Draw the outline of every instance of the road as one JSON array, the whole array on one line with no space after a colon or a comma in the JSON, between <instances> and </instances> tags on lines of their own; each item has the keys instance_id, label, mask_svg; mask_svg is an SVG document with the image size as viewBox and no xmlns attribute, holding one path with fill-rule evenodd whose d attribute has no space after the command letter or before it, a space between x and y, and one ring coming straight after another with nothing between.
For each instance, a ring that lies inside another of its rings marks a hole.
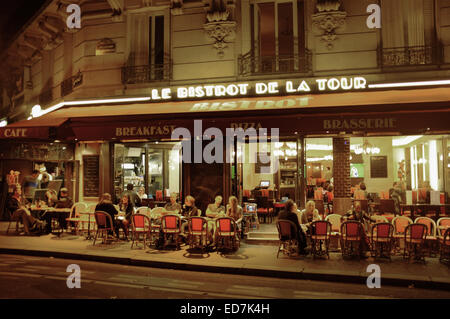
<instances>
[{"instance_id":1,"label":"road","mask_svg":"<svg viewBox=\"0 0 450 319\"><path fill-rule=\"evenodd\" d=\"M126 299L131 298L136 299L182 299L186 298L201 299L205 298L222 299L234 298L243 299L251 298L316 299L343 299L406 298L410 299L419 298L450 298L450 292L410 288L383 286L379 289L369 289L365 285L262 277L207 273L110 264L84 261L12 255L0 255L0 298L51 298ZM66 281L70 273L66 272L69 264L76 264L80 266L81 272L81 288L68 289Z\"/></svg>"}]
</instances>

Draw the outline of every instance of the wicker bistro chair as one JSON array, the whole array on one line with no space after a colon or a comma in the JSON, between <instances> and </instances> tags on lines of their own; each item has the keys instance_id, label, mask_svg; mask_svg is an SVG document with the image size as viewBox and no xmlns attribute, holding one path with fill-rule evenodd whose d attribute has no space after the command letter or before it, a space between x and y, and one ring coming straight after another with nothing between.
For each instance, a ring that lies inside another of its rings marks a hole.
<instances>
[{"instance_id":1,"label":"wicker bistro chair","mask_svg":"<svg viewBox=\"0 0 450 319\"><path fill-rule=\"evenodd\" d=\"M93 245L95 245L95 243L97 239L99 234L101 234L103 239L102 243L106 243L108 239L108 232L112 232L114 234L114 225L111 216L105 212L101 211L96 211L95 214L95 218L97 226L97 230L94 239ZM116 239L115 238L113 234L113 239Z\"/></svg>"},{"instance_id":2,"label":"wicker bistro chair","mask_svg":"<svg viewBox=\"0 0 450 319\"><path fill-rule=\"evenodd\" d=\"M72 206L70 214L68 219L67 217L66 220L68 223L68 227L71 231L71 232L76 234L79 232L79 228L81 221L82 223L81 215L79 214L86 212L87 208L85 204L83 203L76 203Z\"/></svg>"},{"instance_id":3,"label":"wicker bistro chair","mask_svg":"<svg viewBox=\"0 0 450 319\"><path fill-rule=\"evenodd\" d=\"M442 262L450 263L450 228L447 228L443 236L439 236L440 248L440 256L439 260Z\"/></svg>"},{"instance_id":4,"label":"wicker bistro chair","mask_svg":"<svg viewBox=\"0 0 450 319\"><path fill-rule=\"evenodd\" d=\"M138 213L131 215L131 220L132 232L133 236L132 237L132 241L131 250L133 247L135 242L139 241L142 235L143 240L144 250L146 246L146 239L150 239L151 241L151 221L149 217L143 214L136 214Z\"/></svg>"},{"instance_id":5,"label":"wicker bistro chair","mask_svg":"<svg viewBox=\"0 0 450 319\"><path fill-rule=\"evenodd\" d=\"M393 246L394 240L393 234L394 232L394 227L391 223L387 222L383 222L373 225L371 231L371 236L372 256L376 258L383 258L383 257L391 259L391 254Z\"/></svg>"},{"instance_id":6,"label":"wicker bistro chair","mask_svg":"<svg viewBox=\"0 0 450 319\"><path fill-rule=\"evenodd\" d=\"M292 221L288 220L277 220L277 226L279 237L279 245L277 255L278 259L280 251L284 254L290 256L294 254L298 251L298 245L297 234L298 230L296 225Z\"/></svg>"},{"instance_id":7,"label":"wicker bistro chair","mask_svg":"<svg viewBox=\"0 0 450 319\"><path fill-rule=\"evenodd\" d=\"M404 249L404 244L405 232L406 228L409 224L413 224L413 222L409 217L403 216L397 216L392 219L392 224L394 228L394 232L393 237L394 235L395 248L398 253L400 252L403 247Z\"/></svg>"},{"instance_id":8,"label":"wicker bistro chair","mask_svg":"<svg viewBox=\"0 0 450 319\"><path fill-rule=\"evenodd\" d=\"M448 228L450 228L450 217L442 217L438 219L436 225L437 223L437 228L438 236L443 236Z\"/></svg>"},{"instance_id":9,"label":"wicker bistro chair","mask_svg":"<svg viewBox=\"0 0 450 319\"><path fill-rule=\"evenodd\" d=\"M409 260L413 255L416 260L420 260L425 261L423 250L424 245L427 232L427 226L423 224L414 223L407 226L405 230L405 245L403 257Z\"/></svg>"},{"instance_id":10,"label":"wicker bistro chair","mask_svg":"<svg viewBox=\"0 0 450 319\"><path fill-rule=\"evenodd\" d=\"M190 248L200 248L203 252L207 245L208 227L208 223L206 219L202 217L195 216L188 219L188 241Z\"/></svg>"},{"instance_id":11,"label":"wicker bistro chair","mask_svg":"<svg viewBox=\"0 0 450 319\"><path fill-rule=\"evenodd\" d=\"M332 226L330 222L321 220L319 221L314 221L311 225L311 251L313 258L326 255L329 260L329 245L331 236Z\"/></svg>"},{"instance_id":12,"label":"wicker bistro chair","mask_svg":"<svg viewBox=\"0 0 450 319\"><path fill-rule=\"evenodd\" d=\"M325 220L330 222L332 226L331 233L331 240L332 246L331 244L332 249L337 250L338 250L339 247L340 229L342 221L342 216L338 214L331 214L327 216L326 216Z\"/></svg>"},{"instance_id":13,"label":"wicker bistro chair","mask_svg":"<svg viewBox=\"0 0 450 319\"><path fill-rule=\"evenodd\" d=\"M181 222L181 218L177 215L168 214L170 215L162 216L161 221L161 231L163 235L164 239L163 248L165 248L171 243L175 243L177 250L181 249L180 248L180 244Z\"/></svg>"},{"instance_id":14,"label":"wicker bistro chair","mask_svg":"<svg viewBox=\"0 0 450 319\"><path fill-rule=\"evenodd\" d=\"M360 257L361 241L363 236L364 228L363 224L357 221L346 221L341 224L341 234L340 241L342 253L343 257L351 257L356 256Z\"/></svg>"},{"instance_id":15,"label":"wicker bistro chair","mask_svg":"<svg viewBox=\"0 0 450 319\"><path fill-rule=\"evenodd\" d=\"M238 236L238 228L236 222L232 218L228 217L222 217L216 219L215 243L217 251L218 252L225 249L230 250L236 250L239 248L240 244Z\"/></svg>"},{"instance_id":16,"label":"wicker bistro chair","mask_svg":"<svg viewBox=\"0 0 450 319\"><path fill-rule=\"evenodd\" d=\"M418 223L423 224L427 226L427 232L425 240L426 240L425 245L427 254L431 257L435 257L438 252L439 252L437 236L437 229L436 222L430 218L428 217L418 217L415 219L415 223Z\"/></svg>"}]
</instances>

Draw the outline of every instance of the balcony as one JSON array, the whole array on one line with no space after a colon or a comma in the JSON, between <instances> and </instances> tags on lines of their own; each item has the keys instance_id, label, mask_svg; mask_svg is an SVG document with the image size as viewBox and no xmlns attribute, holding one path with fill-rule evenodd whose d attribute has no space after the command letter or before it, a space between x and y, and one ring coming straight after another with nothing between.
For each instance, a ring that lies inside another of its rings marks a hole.
<instances>
[{"instance_id":1,"label":"balcony","mask_svg":"<svg viewBox=\"0 0 450 319\"><path fill-rule=\"evenodd\" d=\"M63 97L73 92L73 89L82 84L83 82L83 75L80 71L74 76L68 78L61 83L61 97Z\"/></svg>"},{"instance_id":2,"label":"balcony","mask_svg":"<svg viewBox=\"0 0 450 319\"><path fill-rule=\"evenodd\" d=\"M430 65L439 64L441 60L442 54L439 46L434 47L430 46L416 46L412 47L384 48L378 48L378 57L381 67L415 66L422 65Z\"/></svg>"},{"instance_id":3,"label":"balcony","mask_svg":"<svg viewBox=\"0 0 450 319\"><path fill-rule=\"evenodd\" d=\"M168 62L163 64L144 65L138 66L126 66L122 68L122 84L138 84L154 82L161 81L170 81L172 78L172 62Z\"/></svg>"},{"instance_id":4,"label":"balcony","mask_svg":"<svg viewBox=\"0 0 450 319\"><path fill-rule=\"evenodd\" d=\"M238 60L239 74L240 76L259 75L297 73L308 73L312 71L311 54L310 50L306 50L304 54L285 56L255 56L250 53L239 56Z\"/></svg>"}]
</instances>

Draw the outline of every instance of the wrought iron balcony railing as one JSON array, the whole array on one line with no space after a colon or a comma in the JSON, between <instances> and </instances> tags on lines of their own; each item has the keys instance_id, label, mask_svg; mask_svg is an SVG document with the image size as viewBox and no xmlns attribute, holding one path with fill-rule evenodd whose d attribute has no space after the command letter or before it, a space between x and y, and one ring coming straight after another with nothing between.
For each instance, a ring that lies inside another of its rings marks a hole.
<instances>
[{"instance_id":1,"label":"wrought iron balcony railing","mask_svg":"<svg viewBox=\"0 0 450 319\"><path fill-rule=\"evenodd\" d=\"M382 67L410 66L425 65L439 64L440 62L441 53L438 46L434 47L430 46L414 46L412 47L382 48L379 48L378 52L379 56L379 62Z\"/></svg>"},{"instance_id":2,"label":"wrought iron balcony railing","mask_svg":"<svg viewBox=\"0 0 450 319\"><path fill-rule=\"evenodd\" d=\"M172 78L172 66L171 62L161 64L146 65L136 66L126 66L122 68L122 84L133 84L146 83L160 81L170 81Z\"/></svg>"},{"instance_id":3,"label":"wrought iron balcony railing","mask_svg":"<svg viewBox=\"0 0 450 319\"><path fill-rule=\"evenodd\" d=\"M63 97L71 93L72 93L73 89L83 83L83 75L80 71L74 76L68 78L61 83L61 97Z\"/></svg>"},{"instance_id":4,"label":"wrought iron balcony railing","mask_svg":"<svg viewBox=\"0 0 450 319\"><path fill-rule=\"evenodd\" d=\"M299 73L309 73L312 69L311 64L312 66L311 52L307 50L303 53L298 55L280 56L255 56L250 52L244 55L240 55L238 59L239 69L239 75L243 76L263 74Z\"/></svg>"}]
</instances>

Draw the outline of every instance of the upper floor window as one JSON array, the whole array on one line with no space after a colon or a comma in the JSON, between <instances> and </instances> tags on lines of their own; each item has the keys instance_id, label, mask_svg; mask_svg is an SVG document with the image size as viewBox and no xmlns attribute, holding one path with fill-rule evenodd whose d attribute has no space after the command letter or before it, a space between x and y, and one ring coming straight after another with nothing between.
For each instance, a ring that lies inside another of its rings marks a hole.
<instances>
[{"instance_id":1,"label":"upper floor window","mask_svg":"<svg viewBox=\"0 0 450 319\"><path fill-rule=\"evenodd\" d=\"M128 25L128 36L129 40L128 47L128 57L127 66L123 68L122 79L124 84L143 83L154 81L169 80L171 77L171 71L169 39L170 29L169 10L146 13L142 13L130 15Z\"/></svg>"},{"instance_id":2,"label":"upper floor window","mask_svg":"<svg viewBox=\"0 0 450 319\"><path fill-rule=\"evenodd\" d=\"M305 47L304 5L303 1L292 0L262 1L255 0L250 2L250 40L251 42L250 51L241 58L241 74L256 73L273 73L304 72L309 71L309 55Z\"/></svg>"},{"instance_id":3,"label":"upper floor window","mask_svg":"<svg viewBox=\"0 0 450 319\"><path fill-rule=\"evenodd\" d=\"M435 63L438 51L436 50L434 20L434 0L381 0L382 12L382 62L383 66L415 65Z\"/></svg>"}]
</instances>

